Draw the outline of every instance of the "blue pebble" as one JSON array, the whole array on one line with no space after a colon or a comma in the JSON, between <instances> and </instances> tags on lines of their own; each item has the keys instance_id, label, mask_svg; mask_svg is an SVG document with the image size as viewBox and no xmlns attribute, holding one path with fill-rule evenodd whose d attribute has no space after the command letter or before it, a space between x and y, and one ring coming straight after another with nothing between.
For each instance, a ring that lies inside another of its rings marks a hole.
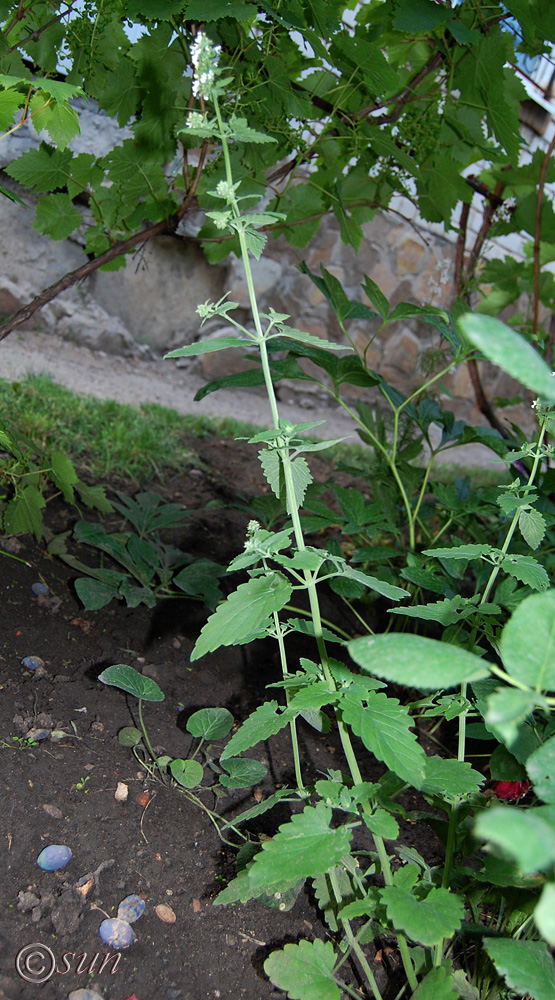
<instances>
[{"instance_id":1,"label":"blue pebble","mask_svg":"<svg viewBox=\"0 0 555 1000\"><path fill-rule=\"evenodd\" d=\"M55 871L64 867L68 864L72 857L72 853L69 847L62 845L50 845L42 850L37 859L37 865L42 869L46 871Z\"/></svg>"},{"instance_id":2,"label":"blue pebble","mask_svg":"<svg viewBox=\"0 0 555 1000\"><path fill-rule=\"evenodd\" d=\"M144 912L145 908L145 903L143 899L137 895L132 894L121 901L118 907L117 916L118 920L121 920L131 924L140 918Z\"/></svg>"},{"instance_id":3,"label":"blue pebble","mask_svg":"<svg viewBox=\"0 0 555 1000\"><path fill-rule=\"evenodd\" d=\"M99 931L100 936L103 942L116 950L125 949L133 944L135 940L135 935L133 929L127 921L117 918L106 919L100 924Z\"/></svg>"},{"instance_id":4,"label":"blue pebble","mask_svg":"<svg viewBox=\"0 0 555 1000\"><path fill-rule=\"evenodd\" d=\"M40 667L44 666L44 661L40 657L36 656L27 656L20 661L22 666L26 668L31 671L33 671Z\"/></svg>"},{"instance_id":5,"label":"blue pebble","mask_svg":"<svg viewBox=\"0 0 555 1000\"><path fill-rule=\"evenodd\" d=\"M31 585L31 589L33 593L37 596L48 596L49 588L44 584L40 582L36 582Z\"/></svg>"}]
</instances>

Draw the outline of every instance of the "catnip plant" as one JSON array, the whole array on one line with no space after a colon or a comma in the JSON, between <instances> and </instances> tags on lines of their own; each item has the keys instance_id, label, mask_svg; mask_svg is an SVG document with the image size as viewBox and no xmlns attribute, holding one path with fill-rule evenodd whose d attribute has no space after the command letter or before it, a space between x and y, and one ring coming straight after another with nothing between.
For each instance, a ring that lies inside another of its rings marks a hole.
<instances>
[{"instance_id":1,"label":"catnip plant","mask_svg":"<svg viewBox=\"0 0 555 1000\"><path fill-rule=\"evenodd\" d=\"M254 331L237 321L229 297L197 308L202 321L221 315L233 330L232 334L183 347L167 357L185 357L236 346L257 353L270 407L271 427L253 436L265 477L285 511L284 527L269 531L254 519L249 523L245 547L228 568L248 576L216 609L202 630L191 656L193 662L217 648L271 636L278 642L285 704L273 698L260 705L232 736L219 756L222 764L289 726L297 782L291 818L243 859L238 875L215 900L218 905L258 900L288 910L308 882L330 935L287 945L267 958L264 968L271 981L295 1000L339 1000L341 996L386 998L372 944L381 937L394 941L404 970L397 995L427 1000L505 1000L524 993L536 1000L550 1000L555 994L555 968L547 947L555 944L553 863L555 859L555 792L553 784L555 753L553 638L555 634L555 593L545 580L528 584L504 629L484 627L497 577L523 561L509 551L517 526L531 543L541 530L534 486L540 467L551 455L546 439L555 387L545 362L516 333L485 317L461 319L460 346L467 357L485 353L541 395L541 434L524 452L532 464L526 481L510 484L502 510L511 517L502 545L433 546L423 554L445 566L487 563L485 584L461 616L451 601L452 625L446 640L391 629L349 640L321 620L319 588L326 583L353 582L410 613L411 591L353 567L340 550L307 545L300 512L313 479L306 456L332 444L307 440L317 423L294 424L280 416L274 381L282 363L271 358L276 351L319 356L323 367L347 347L290 327L286 313L259 310L250 261L262 255L266 237L259 229L276 223L280 214L248 207L253 195L243 193L233 174L231 148L236 144L274 141L225 109L231 79L219 62L222 52L201 32L192 51L200 110L190 112L184 131L212 143L221 156L224 169L211 194L222 206L207 214L218 229L239 239ZM320 731L332 717L344 752L341 766L310 782L304 775L296 728L301 718ZM416 715L439 717L458 726L456 757L426 755L413 730ZM417 850L400 843L400 821L431 822L445 849L444 865L431 866ZM484 775L466 760L470 720L493 742L491 774L500 782L498 803L487 794ZM416 553L418 510L404 488L393 447L367 424L372 441L386 456L400 492L409 527L409 552ZM290 664L285 639L295 631L314 638L315 657ZM297 592L307 595L310 619L293 618L288 609ZM381 761L386 769L379 781L365 780L366 755ZM402 794L414 789L432 811L409 809ZM448 623L447 609L443 618L413 606L414 618ZM506 803L524 791L532 800L529 808ZM401 400L392 400L397 414L411 409ZM256 816L276 802L273 796L258 806ZM404 692L405 703L390 693L389 684Z\"/></svg>"}]
</instances>

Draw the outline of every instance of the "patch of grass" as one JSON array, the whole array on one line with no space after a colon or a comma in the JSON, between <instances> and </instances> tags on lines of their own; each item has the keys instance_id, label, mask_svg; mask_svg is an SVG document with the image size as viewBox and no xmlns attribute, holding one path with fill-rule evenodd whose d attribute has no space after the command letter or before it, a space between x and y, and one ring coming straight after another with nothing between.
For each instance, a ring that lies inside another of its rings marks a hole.
<instances>
[{"instance_id":1,"label":"patch of grass","mask_svg":"<svg viewBox=\"0 0 555 1000\"><path fill-rule=\"evenodd\" d=\"M211 437L249 437L261 430L259 426L229 418L213 419L203 416L181 414L172 409L149 402L134 406L77 394L55 383L48 376L29 376L19 382L10 383L0 378L0 423L22 435L36 446L67 453L81 473L86 472L96 482L116 475L134 480L138 484L165 479L199 462L190 440ZM343 442L326 450L322 455L333 465L345 468L365 481L371 481L375 454L368 446ZM430 481L452 483L457 477L468 474L475 485L496 485L506 473L505 466L489 469L471 469L454 464L437 466ZM326 437L326 425L320 429L322 438Z\"/></svg>"},{"instance_id":2,"label":"patch of grass","mask_svg":"<svg viewBox=\"0 0 555 1000\"><path fill-rule=\"evenodd\" d=\"M80 471L86 471L95 481L118 475L142 483L156 479L163 481L166 477L197 463L196 455L190 444L190 438L246 436L256 433L260 428L228 418L212 420L203 416L183 415L171 409L149 403L133 406L76 394L54 382L46 376L28 376L23 381L11 383L0 379L0 423L29 439L37 447L66 452Z\"/></svg>"}]
</instances>

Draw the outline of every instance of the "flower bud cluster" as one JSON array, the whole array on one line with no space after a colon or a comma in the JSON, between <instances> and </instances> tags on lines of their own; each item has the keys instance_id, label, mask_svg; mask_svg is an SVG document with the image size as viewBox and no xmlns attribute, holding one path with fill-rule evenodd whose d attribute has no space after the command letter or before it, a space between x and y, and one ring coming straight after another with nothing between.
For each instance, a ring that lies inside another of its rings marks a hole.
<instances>
[{"instance_id":1,"label":"flower bud cluster","mask_svg":"<svg viewBox=\"0 0 555 1000\"><path fill-rule=\"evenodd\" d=\"M203 32L199 32L191 49L191 57L195 71L192 89L195 97L209 98L211 90L215 82L221 46L215 44Z\"/></svg>"}]
</instances>

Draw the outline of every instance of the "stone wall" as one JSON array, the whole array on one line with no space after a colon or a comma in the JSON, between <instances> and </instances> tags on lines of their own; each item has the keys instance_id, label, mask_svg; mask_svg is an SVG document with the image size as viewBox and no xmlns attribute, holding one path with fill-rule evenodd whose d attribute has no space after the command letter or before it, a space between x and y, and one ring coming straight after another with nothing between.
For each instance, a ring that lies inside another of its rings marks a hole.
<instances>
[{"instance_id":1,"label":"stone wall","mask_svg":"<svg viewBox=\"0 0 555 1000\"><path fill-rule=\"evenodd\" d=\"M248 302L241 262L233 257L219 266L208 266L199 248L187 237L187 219L182 238L165 237L151 242L128 259L126 268L112 273L96 272L82 284L66 291L34 317L32 324L98 350L120 354L160 354L164 351L222 331L221 321L200 330L196 307L199 302L220 297L227 289L240 305L237 317L249 324ZM343 244L334 218L327 219L305 252L295 252L282 240L269 238L264 258L252 265L262 308L269 306L291 315L291 324L321 336L338 340L343 337L332 311L321 291L296 266L301 258L316 273L322 264L339 279L349 298L368 302L360 285L367 273L379 286L393 306L404 300L421 305L449 306L453 299L454 244L438 233L427 231L393 213L379 215L364 226L365 237L358 253ZM0 225L5 237L0 247L0 315L8 315L50 283L86 261L82 232L56 244L32 229L33 211L27 194L29 206L26 210L4 198L0 198ZM414 321L392 324L380 333L378 321L351 320L348 331L359 349L366 350L367 363L403 392L409 393L422 383L433 351L440 347L437 330ZM99 155L124 138L112 121L86 107L81 110L82 135L72 144L76 151L92 151ZM446 404L458 415L480 423L466 367L462 365L441 382ZM209 379L244 367L240 352L205 355L193 363ZM0 146L0 166L38 143L31 129L18 131ZM507 376L482 368L489 395L512 398L520 388ZM325 391L302 381L280 387L281 396L300 398L309 406L313 394L328 398ZM509 419L523 421L522 410L504 411ZM10 187L10 179L3 176L0 183ZM365 390L365 398L380 396ZM349 388L354 399L359 390Z\"/></svg>"}]
</instances>

